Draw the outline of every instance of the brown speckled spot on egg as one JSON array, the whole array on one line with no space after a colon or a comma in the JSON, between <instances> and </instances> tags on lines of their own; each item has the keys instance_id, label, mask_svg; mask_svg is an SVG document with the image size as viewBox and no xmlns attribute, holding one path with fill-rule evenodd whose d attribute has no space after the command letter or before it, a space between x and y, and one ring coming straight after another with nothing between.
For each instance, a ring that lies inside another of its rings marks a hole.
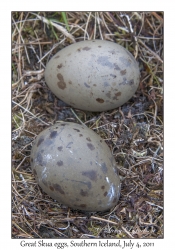
<instances>
[{"instance_id":1,"label":"brown speckled spot on egg","mask_svg":"<svg viewBox=\"0 0 175 250\"><path fill-rule=\"evenodd\" d=\"M79 134L79 137L83 137L83 135L81 134Z\"/></svg>"},{"instance_id":2,"label":"brown speckled spot on egg","mask_svg":"<svg viewBox=\"0 0 175 250\"><path fill-rule=\"evenodd\" d=\"M61 146L56 148L60 151L62 151L63 147Z\"/></svg>"},{"instance_id":3,"label":"brown speckled spot on egg","mask_svg":"<svg viewBox=\"0 0 175 250\"><path fill-rule=\"evenodd\" d=\"M95 149L96 148L92 145L94 144L88 143L87 144L88 147L91 151Z\"/></svg>"},{"instance_id":4,"label":"brown speckled spot on egg","mask_svg":"<svg viewBox=\"0 0 175 250\"><path fill-rule=\"evenodd\" d=\"M107 196L107 192L106 191L103 195L106 197Z\"/></svg>"},{"instance_id":5,"label":"brown speckled spot on egg","mask_svg":"<svg viewBox=\"0 0 175 250\"><path fill-rule=\"evenodd\" d=\"M103 46L98 46L100 48Z\"/></svg>"},{"instance_id":6,"label":"brown speckled spot on egg","mask_svg":"<svg viewBox=\"0 0 175 250\"><path fill-rule=\"evenodd\" d=\"M100 103L104 103L104 100L100 98L97 98L96 101Z\"/></svg>"},{"instance_id":7,"label":"brown speckled spot on egg","mask_svg":"<svg viewBox=\"0 0 175 250\"><path fill-rule=\"evenodd\" d=\"M120 73L121 75L125 75L126 73L126 68L125 70L121 70Z\"/></svg>"},{"instance_id":8,"label":"brown speckled spot on egg","mask_svg":"<svg viewBox=\"0 0 175 250\"><path fill-rule=\"evenodd\" d=\"M60 82L57 82L58 87L61 89L65 89L66 87L66 82L65 84L63 76L59 73L58 75L57 73L57 77L59 81Z\"/></svg>"},{"instance_id":9,"label":"brown speckled spot on egg","mask_svg":"<svg viewBox=\"0 0 175 250\"><path fill-rule=\"evenodd\" d=\"M115 96L111 99L115 100L118 100L118 97L121 96L121 92L117 92L116 94L115 92Z\"/></svg>"},{"instance_id":10,"label":"brown speckled spot on egg","mask_svg":"<svg viewBox=\"0 0 175 250\"><path fill-rule=\"evenodd\" d=\"M50 137L51 139L56 138L57 134L57 131L53 131L50 133Z\"/></svg>"},{"instance_id":11,"label":"brown speckled spot on egg","mask_svg":"<svg viewBox=\"0 0 175 250\"><path fill-rule=\"evenodd\" d=\"M88 192L87 191L83 191L81 188L80 195L83 196L87 197L88 196Z\"/></svg>"},{"instance_id":12,"label":"brown speckled spot on egg","mask_svg":"<svg viewBox=\"0 0 175 250\"><path fill-rule=\"evenodd\" d=\"M44 140L44 138L40 137L42 138L39 138L37 145L37 148Z\"/></svg>"},{"instance_id":13,"label":"brown speckled spot on egg","mask_svg":"<svg viewBox=\"0 0 175 250\"><path fill-rule=\"evenodd\" d=\"M72 84L72 81L67 82L70 84Z\"/></svg>"},{"instance_id":14,"label":"brown speckled spot on egg","mask_svg":"<svg viewBox=\"0 0 175 250\"><path fill-rule=\"evenodd\" d=\"M63 67L62 66L64 65L60 64L56 67L59 69Z\"/></svg>"},{"instance_id":15,"label":"brown speckled spot on egg","mask_svg":"<svg viewBox=\"0 0 175 250\"><path fill-rule=\"evenodd\" d=\"M105 188L104 184L102 187L101 185L101 189L105 189Z\"/></svg>"},{"instance_id":16,"label":"brown speckled spot on egg","mask_svg":"<svg viewBox=\"0 0 175 250\"><path fill-rule=\"evenodd\" d=\"M51 186L49 186L50 190L53 191L54 191L54 188Z\"/></svg>"},{"instance_id":17,"label":"brown speckled spot on egg","mask_svg":"<svg viewBox=\"0 0 175 250\"><path fill-rule=\"evenodd\" d=\"M62 194L66 194L65 193L59 184L53 184L53 188L57 191Z\"/></svg>"},{"instance_id":18,"label":"brown speckled spot on egg","mask_svg":"<svg viewBox=\"0 0 175 250\"><path fill-rule=\"evenodd\" d=\"M55 57L53 58L56 59L60 57L59 55Z\"/></svg>"},{"instance_id":19,"label":"brown speckled spot on egg","mask_svg":"<svg viewBox=\"0 0 175 250\"><path fill-rule=\"evenodd\" d=\"M86 140L90 141L92 140L88 137L87 136Z\"/></svg>"},{"instance_id":20,"label":"brown speckled spot on egg","mask_svg":"<svg viewBox=\"0 0 175 250\"><path fill-rule=\"evenodd\" d=\"M83 50L87 51L91 49L92 48L86 47L84 47Z\"/></svg>"},{"instance_id":21,"label":"brown speckled spot on egg","mask_svg":"<svg viewBox=\"0 0 175 250\"><path fill-rule=\"evenodd\" d=\"M82 175L88 177L90 180L95 181L97 180L97 172L93 170L88 170L90 171L84 171L83 170Z\"/></svg>"},{"instance_id":22,"label":"brown speckled spot on egg","mask_svg":"<svg viewBox=\"0 0 175 250\"><path fill-rule=\"evenodd\" d=\"M63 160L62 162L61 160L57 162L58 167L59 166L62 166L63 164Z\"/></svg>"},{"instance_id":23,"label":"brown speckled spot on egg","mask_svg":"<svg viewBox=\"0 0 175 250\"><path fill-rule=\"evenodd\" d=\"M98 86L95 84L93 84L93 86Z\"/></svg>"},{"instance_id":24,"label":"brown speckled spot on egg","mask_svg":"<svg viewBox=\"0 0 175 250\"><path fill-rule=\"evenodd\" d=\"M33 158L29 159L31 160L31 163L33 163Z\"/></svg>"},{"instance_id":25,"label":"brown speckled spot on egg","mask_svg":"<svg viewBox=\"0 0 175 250\"><path fill-rule=\"evenodd\" d=\"M60 126L67 126L65 125L67 124L64 123L60 124Z\"/></svg>"},{"instance_id":26,"label":"brown speckled spot on egg","mask_svg":"<svg viewBox=\"0 0 175 250\"><path fill-rule=\"evenodd\" d=\"M98 203L98 205L101 205L102 203L101 199Z\"/></svg>"},{"instance_id":27,"label":"brown speckled spot on egg","mask_svg":"<svg viewBox=\"0 0 175 250\"><path fill-rule=\"evenodd\" d=\"M73 128L75 131L80 132L80 130L75 128Z\"/></svg>"}]
</instances>

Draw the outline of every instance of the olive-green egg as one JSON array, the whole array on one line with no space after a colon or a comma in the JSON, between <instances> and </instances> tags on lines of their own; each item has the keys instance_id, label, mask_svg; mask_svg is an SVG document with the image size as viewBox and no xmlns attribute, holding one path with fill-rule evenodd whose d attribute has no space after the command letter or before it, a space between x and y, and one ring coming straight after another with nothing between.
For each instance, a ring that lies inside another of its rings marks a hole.
<instances>
[{"instance_id":1,"label":"olive-green egg","mask_svg":"<svg viewBox=\"0 0 175 250\"><path fill-rule=\"evenodd\" d=\"M45 79L48 86L53 93L60 99L74 108L90 111L104 111L116 108L122 105L132 97L138 88L140 75L138 64L137 62L130 52L118 44L113 42L102 40L87 40L78 42L68 46L56 53L48 63L45 70Z\"/></svg>"},{"instance_id":2,"label":"olive-green egg","mask_svg":"<svg viewBox=\"0 0 175 250\"><path fill-rule=\"evenodd\" d=\"M61 203L73 209L88 211L105 211L115 206L118 201L120 193L120 181L115 160L109 148L102 138L93 131L85 126L70 122L59 122L54 125L46 129L39 134L33 144L31 152L31 167L36 180L41 188L51 197Z\"/></svg>"}]
</instances>

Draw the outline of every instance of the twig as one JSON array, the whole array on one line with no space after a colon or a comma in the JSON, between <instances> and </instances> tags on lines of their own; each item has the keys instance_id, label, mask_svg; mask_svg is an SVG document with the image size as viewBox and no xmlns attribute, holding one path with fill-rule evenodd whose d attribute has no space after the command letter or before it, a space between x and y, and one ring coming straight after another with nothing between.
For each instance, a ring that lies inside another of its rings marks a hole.
<instances>
[{"instance_id":1,"label":"twig","mask_svg":"<svg viewBox=\"0 0 175 250\"><path fill-rule=\"evenodd\" d=\"M139 39L138 38L138 42L142 44L155 58L162 63L163 63L163 60L154 52L146 45Z\"/></svg>"},{"instance_id":2,"label":"twig","mask_svg":"<svg viewBox=\"0 0 175 250\"><path fill-rule=\"evenodd\" d=\"M16 102L12 100L12 102L24 110L28 113L30 114L35 118L39 120L44 124L48 126L49 124L45 122L38 117L36 116L31 112L17 103Z\"/></svg>"},{"instance_id":3,"label":"twig","mask_svg":"<svg viewBox=\"0 0 175 250\"><path fill-rule=\"evenodd\" d=\"M106 222L112 224L119 226L119 223L118 223L105 219L93 216L91 216L90 219L98 220ZM125 232L127 234L132 238L134 238L122 225L121 227Z\"/></svg>"},{"instance_id":4,"label":"twig","mask_svg":"<svg viewBox=\"0 0 175 250\"><path fill-rule=\"evenodd\" d=\"M87 127L79 118L73 110L71 107L71 110L74 115L81 124Z\"/></svg>"}]
</instances>

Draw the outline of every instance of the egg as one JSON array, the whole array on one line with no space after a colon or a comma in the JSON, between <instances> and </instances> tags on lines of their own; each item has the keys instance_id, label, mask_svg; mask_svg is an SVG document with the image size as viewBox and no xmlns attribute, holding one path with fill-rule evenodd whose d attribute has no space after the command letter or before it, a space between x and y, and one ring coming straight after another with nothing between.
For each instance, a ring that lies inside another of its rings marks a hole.
<instances>
[{"instance_id":1,"label":"egg","mask_svg":"<svg viewBox=\"0 0 175 250\"><path fill-rule=\"evenodd\" d=\"M109 110L119 107L129 100L134 94L138 87L140 74L138 65L135 59L130 52L118 44L113 42L102 40L89 40L75 43L66 47L55 54L46 66L45 73L44 72L46 82L51 91L61 100L75 108L84 110L97 112Z\"/></svg>"},{"instance_id":2,"label":"egg","mask_svg":"<svg viewBox=\"0 0 175 250\"><path fill-rule=\"evenodd\" d=\"M117 204L120 194L120 180L115 160L109 148L102 138L93 131L85 126L69 122L59 122L54 125L46 129L39 134L33 144L31 152L31 167L36 180L45 193L60 203L65 205L71 208L86 211L105 211L113 207Z\"/></svg>"}]
</instances>

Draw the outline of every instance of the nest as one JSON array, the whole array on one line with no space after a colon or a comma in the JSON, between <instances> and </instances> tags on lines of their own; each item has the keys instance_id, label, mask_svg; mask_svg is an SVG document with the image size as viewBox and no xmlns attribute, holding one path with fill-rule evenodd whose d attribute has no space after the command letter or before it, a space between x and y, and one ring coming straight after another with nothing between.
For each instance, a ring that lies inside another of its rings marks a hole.
<instances>
[{"instance_id":1,"label":"nest","mask_svg":"<svg viewBox=\"0 0 175 250\"><path fill-rule=\"evenodd\" d=\"M28 12L12 12L12 19L12 238L101 238L163 238L163 12L158 12L39 12L34 13ZM122 185L120 198L118 203L112 210L105 212L89 213L73 210L55 201L42 191L36 182L30 167L30 152L33 141L39 133L57 121L64 121L82 123L89 127L102 137L108 145L117 162ZM72 108L54 96L48 88L43 77L43 73L47 63L53 55L66 46L85 39L102 39L117 42L131 52L139 63L141 78L139 88L133 97L126 103L120 107L110 111L99 113L87 112Z\"/></svg>"}]
</instances>

